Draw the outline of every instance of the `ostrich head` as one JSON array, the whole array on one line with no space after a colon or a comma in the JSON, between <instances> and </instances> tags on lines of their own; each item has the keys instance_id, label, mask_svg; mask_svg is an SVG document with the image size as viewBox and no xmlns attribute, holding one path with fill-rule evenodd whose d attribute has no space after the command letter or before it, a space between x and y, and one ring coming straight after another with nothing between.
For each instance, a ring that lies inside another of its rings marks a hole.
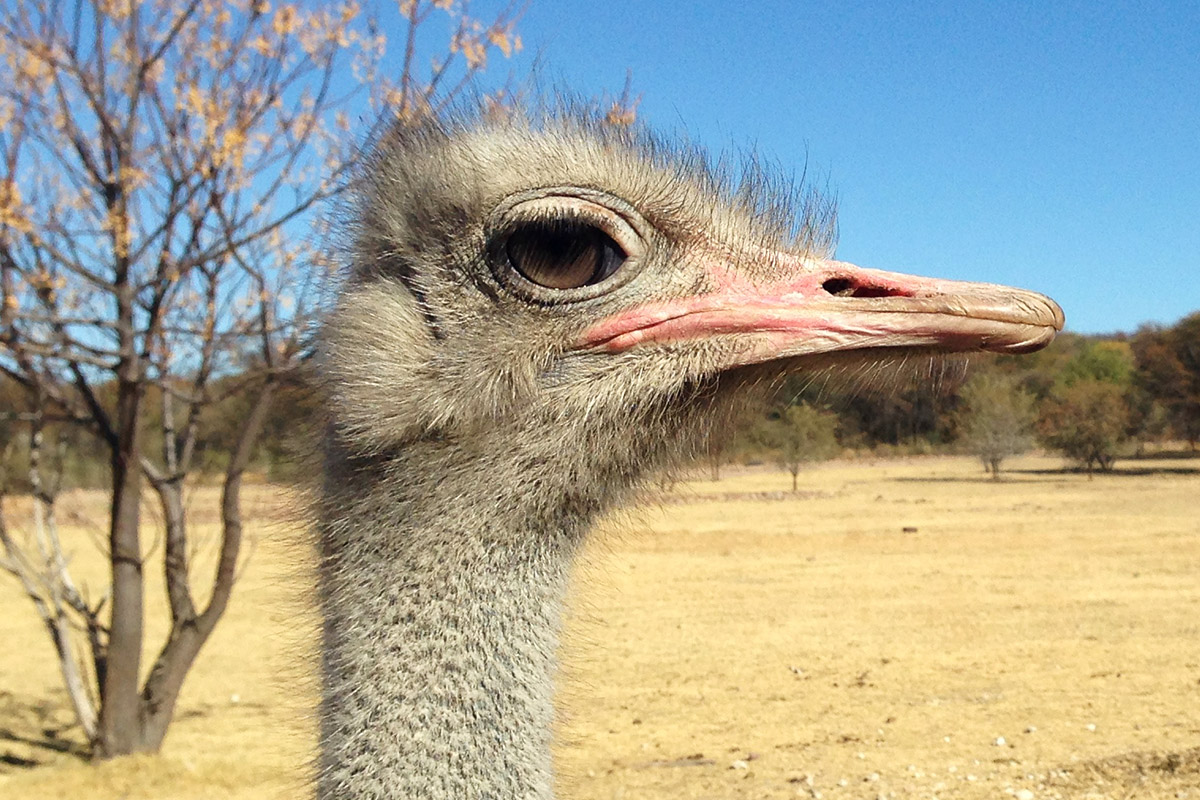
<instances>
[{"instance_id":1,"label":"ostrich head","mask_svg":"<svg viewBox=\"0 0 1200 800\"><path fill-rule=\"evenodd\" d=\"M893 352L1028 351L1048 344L1064 321L1059 307L1043 295L997 286L921 278L864 269L831 259L833 219L829 206L751 167L736 171L710 165L702 153L665 144L650 135L582 116L476 118L394 130L376 145L359 194L353 275L328 330L326 371L341 437L357 453L379 453L428 437L506 436L505 450L560 462L560 451L590 448L595 457L625 451L631 460L653 465L660 443L684 443L730 397L772 375Z\"/></svg>"},{"instance_id":2,"label":"ostrich head","mask_svg":"<svg viewBox=\"0 0 1200 800\"><path fill-rule=\"evenodd\" d=\"M550 741L554 652L561 601L575 547L597 513L621 499L638 477L701 439L725 407L789 371L880 359L880 352L1023 351L1046 345L1063 322L1058 306L1043 296L994 286L940 281L866 270L831 259L831 215L825 206L777 186L753 168L731 181L698 154L664 146L649 136L576 115L439 122L394 130L378 143L364 170L355 211L351 276L323 331L321 367L330 413L320 519L324 689L318 798L552 797Z\"/></svg>"}]
</instances>

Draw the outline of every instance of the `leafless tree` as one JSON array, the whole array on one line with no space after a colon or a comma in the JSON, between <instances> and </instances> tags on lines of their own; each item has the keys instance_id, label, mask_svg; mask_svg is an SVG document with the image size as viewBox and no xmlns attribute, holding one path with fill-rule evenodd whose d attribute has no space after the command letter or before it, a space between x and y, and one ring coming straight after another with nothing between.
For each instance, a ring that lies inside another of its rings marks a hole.
<instances>
[{"instance_id":1,"label":"leafless tree","mask_svg":"<svg viewBox=\"0 0 1200 800\"><path fill-rule=\"evenodd\" d=\"M436 112L466 88L496 50L507 56L521 45L513 29L521 8L505 4L485 23L452 0L407 0L396 7L400 47L389 59L381 21L364 17L356 2L299 4L94 0L80 3L21 2L0 11L0 313L0 372L27 389L32 515L24 522L10 515L3 530L4 566L21 581L53 639L65 685L92 751L102 757L159 749L189 669L227 607L238 570L244 527L239 500L242 481L277 387L299 365L314 299L332 266L319 247L322 208L343 189L354 163L350 116L387 109L403 120ZM71 579L54 515L57 486L47 484L45 427L53 417L88 433L104 452L112 475L106 549L112 585L98 597L87 597ZM196 603L183 485L197 468L207 409L238 394L246 411L223 460L220 551L202 606ZM140 681L145 615L143 582L147 556L140 503L147 488L161 507L162 564L169 601L170 629L145 679ZM434 21L447 21L449 40L431 49Z\"/></svg>"},{"instance_id":2,"label":"leafless tree","mask_svg":"<svg viewBox=\"0 0 1200 800\"><path fill-rule=\"evenodd\" d=\"M798 491L798 473L806 462L829 459L837 452L836 432L838 419L833 413L821 408L802 402L794 405L789 404L774 410L760 425L757 432L758 442L773 452L780 466L787 470L791 476L793 493Z\"/></svg>"},{"instance_id":3,"label":"leafless tree","mask_svg":"<svg viewBox=\"0 0 1200 800\"><path fill-rule=\"evenodd\" d=\"M1000 470L1002 462L1009 457L1026 452L1033 443L1033 428L1036 416L1033 396L1022 390L1015 377L992 370L981 369L974 374L961 391L963 406L958 416L964 443L981 461L994 480L1001 480Z\"/></svg>"}]
</instances>

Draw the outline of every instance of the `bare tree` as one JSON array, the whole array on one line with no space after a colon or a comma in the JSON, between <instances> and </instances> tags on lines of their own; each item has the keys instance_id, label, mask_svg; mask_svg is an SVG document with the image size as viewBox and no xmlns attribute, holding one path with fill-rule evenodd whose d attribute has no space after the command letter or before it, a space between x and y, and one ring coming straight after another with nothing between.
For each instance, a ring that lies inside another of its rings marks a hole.
<instances>
[{"instance_id":1,"label":"bare tree","mask_svg":"<svg viewBox=\"0 0 1200 800\"><path fill-rule=\"evenodd\" d=\"M7 5L0 18L0 281L0 371L27 389L32 516L20 537L11 518L3 530L4 566L21 581L50 633L76 714L95 755L105 757L160 748L186 675L228 604L237 573L244 528L239 499L242 481L280 381L297 368L315 296L331 266L312 231L326 202L342 191L353 161L350 116L386 107L403 120L435 112L465 88L495 50L507 55L521 46L513 27L520 10L509 3L485 24L452 0L406 0L398 5L400 40L394 80L386 80L385 40L379 20L363 18L357 3L297 5L256 2L96 0L81 3L27 2ZM99 598L87 597L73 584L54 520L55 487L46 485L44 428L52 416L86 431L105 453L112 481L106 540L112 585ZM223 463L220 551L203 606L195 602L183 484L196 469L207 409L236 394L249 399ZM144 682L140 681L145 616L143 576L147 565L139 503L148 487L161 509L163 563L171 625ZM433 20L447 20L449 41L431 50Z\"/></svg>"},{"instance_id":2,"label":"bare tree","mask_svg":"<svg viewBox=\"0 0 1200 800\"><path fill-rule=\"evenodd\" d=\"M798 491L798 474L805 462L829 459L837 452L836 430L838 421L835 414L807 403L802 402L798 404L785 406L772 412L759 428L757 437L760 443L772 451L781 467L787 469L792 479L792 492Z\"/></svg>"},{"instance_id":3,"label":"bare tree","mask_svg":"<svg viewBox=\"0 0 1200 800\"><path fill-rule=\"evenodd\" d=\"M73 641L72 624L77 617L95 622L108 596L101 598L94 608L89 604L71 578L57 526L56 500L61 484L67 439L59 438L48 448L45 433L46 420L39 404L34 405L40 410L23 415L28 424L28 486L31 497L29 537L23 542L9 528L2 504L0 508L0 565L17 577L47 630L57 655L61 676L76 717L85 731L95 730L98 723L95 694L87 678L87 665L77 657ZM7 495L13 482L8 470L17 442L11 437L12 427L6 426L2 458L0 462L0 502ZM89 636L99 636L99 628L94 625L87 629ZM44 452L51 450L51 464L44 465Z\"/></svg>"},{"instance_id":4,"label":"bare tree","mask_svg":"<svg viewBox=\"0 0 1200 800\"><path fill-rule=\"evenodd\" d=\"M1033 396L1021 389L1016 378L994 371L983 370L975 373L962 389L961 396L964 404L959 417L964 442L979 458L994 480L1000 480L1000 466L1006 458L1027 451L1032 443L1036 415Z\"/></svg>"}]
</instances>

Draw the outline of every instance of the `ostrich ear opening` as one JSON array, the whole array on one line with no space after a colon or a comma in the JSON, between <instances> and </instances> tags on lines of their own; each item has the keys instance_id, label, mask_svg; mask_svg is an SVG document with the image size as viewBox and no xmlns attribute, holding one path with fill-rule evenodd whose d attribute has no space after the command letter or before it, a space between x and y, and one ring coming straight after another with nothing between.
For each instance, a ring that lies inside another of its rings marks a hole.
<instances>
[{"instance_id":1,"label":"ostrich ear opening","mask_svg":"<svg viewBox=\"0 0 1200 800\"><path fill-rule=\"evenodd\" d=\"M432 376L436 342L414 296L395 281L377 280L347 289L325 326L324 342L319 355L329 401L345 441L354 443L354 449L361 453L376 451L402 441L411 440L443 425L452 413L452 397L430 398L430 391L442 392L443 382Z\"/></svg>"},{"instance_id":2,"label":"ostrich ear opening","mask_svg":"<svg viewBox=\"0 0 1200 800\"><path fill-rule=\"evenodd\" d=\"M451 432L462 434L488 425L529 401L542 361L512 344L525 342L523 338L496 340L489 329L457 331L435 335L422 302L401 282L383 278L347 287L327 323L319 356L326 396L342 440L354 455L371 455L403 443Z\"/></svg>"}]
</instances>

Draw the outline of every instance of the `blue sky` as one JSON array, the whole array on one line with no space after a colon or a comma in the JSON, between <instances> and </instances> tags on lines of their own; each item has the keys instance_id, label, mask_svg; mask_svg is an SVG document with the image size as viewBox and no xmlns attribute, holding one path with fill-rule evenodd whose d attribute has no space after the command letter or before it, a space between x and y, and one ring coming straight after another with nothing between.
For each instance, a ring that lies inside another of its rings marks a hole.
<instances>
[{"instance_id":1,"label":"blue sky","mask_svg":"<svg viewBox=\"0 0 1200 800\"><path fill-rule=\"evenodd\" d=\"M754 146L797 174L804 167L830 186L840 201L841 258L876 268L1013 284L1049 293L1065 307L1069 330L1088 333L1134 330L1143 321L1170 323L1200 307L1200 2L978 2L635 2L631 0L533 0L520 28L526 45L518 69L538 55L544 80L588 95L619 91L630 68L643 119L654 127L682 131L713 149Z\"/></svg>"}]
</instances>

